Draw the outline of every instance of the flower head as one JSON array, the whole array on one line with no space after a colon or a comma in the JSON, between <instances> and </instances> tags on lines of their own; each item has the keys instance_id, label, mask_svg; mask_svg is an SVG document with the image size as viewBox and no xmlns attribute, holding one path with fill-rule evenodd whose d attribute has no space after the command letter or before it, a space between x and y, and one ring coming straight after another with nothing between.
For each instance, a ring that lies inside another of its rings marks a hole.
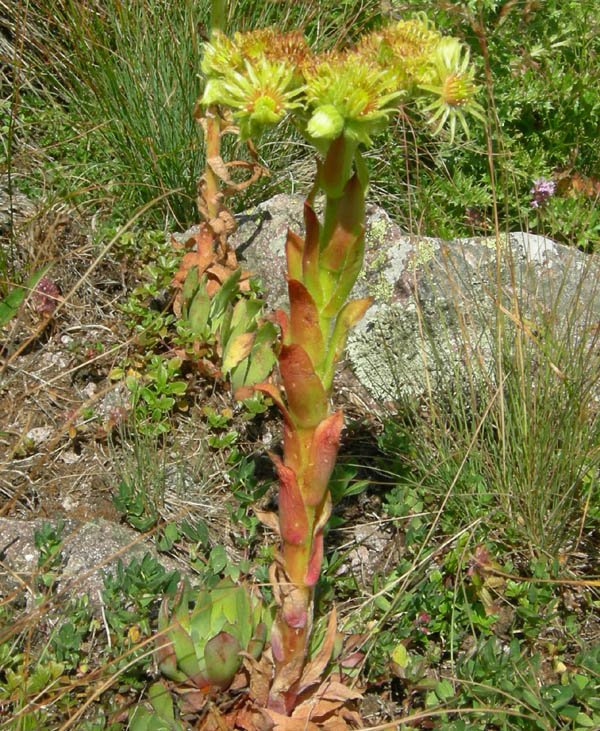
<instances>
[{"instance_id":1,"label":"flower head","mask_svg":"<svg viewBox=\"0 0 600 731\"><path fill-rule=\"evenodd\" d=\"M241 138L245 139L261 131L262 127L274 124L281 120L286 113L298 106L297 96L302 90L303 79L301 69L311 55L308 47L301 33L297 32L283 34L272 27L246 33L236 33L233 40L218 32L214 32L210 42L205 44L202 70L208 80L201 101L202 105L223 104L232 108L234 116L239 125Z\"/></svg>"},{"instance_id":2,"label":"flower head","mask_svg":"<svg viewBox=\"0 0 600 731\"><path fill-rule=\"evenodd\" d=\"M355 143L371 144L371 135L385 125L393 109L390 104L400 96L393 72L385 69L354 52L342 53L330 53L311 67L305 69L308 120L306 124L306 132L312 140L328 143L343 133L346 138Z\"/></svg>"},{"instance_id":3,"label":"flower head","mask_svg":"<svg viewBox=\"0 0 600 731\"><path fill-rule=\"evenodd\" d=\"M312 58L312 53L302 33L298 31L283 33L273 26L263 29L257 30L246 33L235 33L235 41L243 57L252 61L262 57L274 63L283 63L294 69L294 75L301 79L302 69Z\"/></svg>"},{"instance_id":4,"label":"flower head","mask_svg":"<svg viewBox=\"0 0 600 731\"><path fill-rule=\"evenodd\" d=\"M244 61L243 56L238 46L230 38L220 31L214 30L211 36L211 41L203 44L203 55L201 65L201 71L208 79L221 77L225 76L233 70L242 70Z\"/></svg>"},{"instance_id":5,"label":"flower head","mask_svg":"<svg viewBox=\"0 0 600 731\"><path fill-rule=\"evenodd\" d=\"M391 69L397 77L398 88L408 90L415 85L426 83L432 80L431 60L441 38L440 32L433 28L425 16L420 16L409 20L402 20L381 30L368 34L361 39L358 46L358 54L377 62L381 67Z\"/></svg>"},{"instance_id":6,"label":"flower head","mask_svg":"<svg viewBox=\"0 0 600 731\"><path fill-rule=\"evenodd\" d=\"M474 73L473 69L469 67L469 53L456 38L445 37L440 39L433 60L432 70L434 74L431 83L421 84L420 88L425 91L436 95L436 100L426 107L425 112L433 112L431 119L432 124L438 122L434 133L438 133L448 120L450 121L450 135L452 141L455 135L457 118L468 138L469 132L465 112L469 112L473 116L485 122L483 109L474 99L478 89L473 79Z\"/></svg>"},{"instance_id":7,"label":"flower head","mask_svg":"<svg viewBox=\"0 0 600 731\"><path fill-rule=\"evenodd\" d=\"M245 67L247 63L254 65L264 60L291 68L295 79L299 85L302 81L302 67L312 59L312 54L301 32L282 33L275 28L272 27L243 33L237 32L232 40L220 31L214 31L209 42L203 44L203 59L201 65L202 73L210 80L227 79L234 73L245 73Z\"/></svg>"},{"instance_id":8,"label":"flower head","mask_svg":"<svg viewBox=\"0 0 600 731\"><path fill-rule=\"evenodd\" d=\"M241 138L245 139L260 132L262 127L274 124L281 120L287 112L300 105L296 98L303 88L298 87L294 79L294 70L282 63L275 63L261 58L252 63L246 60L243 71L232 71L225 77L208 80L201 102L206 105L215 104L224 104L232 108L234 117L239 125Z\"/></svg>"}]
</instances>

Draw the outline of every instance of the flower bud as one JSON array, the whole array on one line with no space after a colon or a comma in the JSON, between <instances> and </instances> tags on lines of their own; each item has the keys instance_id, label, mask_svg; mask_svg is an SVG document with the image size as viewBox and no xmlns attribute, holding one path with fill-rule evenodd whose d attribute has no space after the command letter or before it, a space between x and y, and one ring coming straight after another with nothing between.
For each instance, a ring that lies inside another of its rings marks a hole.
<instances>
[{"instance_id":1,"label":"flower bud","mask_svg":"<svg viewBox=\"0 0 600 731\"><path fill-rule=\"evenodd\" d=\"M344 118L332 104L318 107L310 119L307 126L307 131L310 136L319 139L328 139L332 140L339 136L344 126Z\"/></svg>"}]
</instances>

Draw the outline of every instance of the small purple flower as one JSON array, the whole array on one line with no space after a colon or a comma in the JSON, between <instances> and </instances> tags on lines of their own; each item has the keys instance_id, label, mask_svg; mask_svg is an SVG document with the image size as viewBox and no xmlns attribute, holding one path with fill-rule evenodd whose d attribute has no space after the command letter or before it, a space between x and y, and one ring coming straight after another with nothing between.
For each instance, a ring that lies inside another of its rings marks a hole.
<instances>
[{"instance_id":1,"label":"small purple flower","mask_svg":"<svg viewBox=\"0 0 600 731\"><path fill-rule=\"evenodd\" d=\"M549 198L554 194L556 185L554 181L543 178L534 180L534 184L530 192L532 196L531 207L538 208L546 203Z\"/></svg>"}]
</instances>

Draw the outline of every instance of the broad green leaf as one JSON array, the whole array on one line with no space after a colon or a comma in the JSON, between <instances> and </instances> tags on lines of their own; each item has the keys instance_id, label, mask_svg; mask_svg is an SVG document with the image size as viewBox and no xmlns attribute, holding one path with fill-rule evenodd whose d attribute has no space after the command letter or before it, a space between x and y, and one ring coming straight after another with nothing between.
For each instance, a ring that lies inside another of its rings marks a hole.
<instances>
[{"instance_id":1,"label":"broad green leaf","mask_svg":"<svg viewBox=\"0 0 600 731\"><path fill-rule=\"evenodd\" d=\"M231 369L237 365L250 354L254 341L254 333L242 333L234 338L228 345L226 353L224 355L222 367L224 373L228 373Z\"/></svg>"},{"instance_id":2,"label":"broad green leaf","mask_svg":"<svg viewBox=\"0 0 600 731\"><path fill-rule=\"evenodd\" d=\"M241 649L238 640L227 632L221 632L207 642L204 652L205 663L209 680L214 684L222 687L226 687L230 683L240 666L242 661L239 653Z\"/></svg>"},{"instance_id":3,"label":"broad green leaf","mask_svg":"<svg viewBox=\"0 0 600 731\"><path fill-rule=\"evenodd\" d=\"M263 301L258 299L249 299L245 297L237 301L233 310L231 322L232 334L236 334L249 328L260 311L263 305Z\"/></svg>"},{"instance_id":4,"label":"broad green leaf","mask_svg":"<svg viewBox=\"0 0 600 731\"><path fill-rule=\"evenodd\" d=\"M391 654L391 658L396 664L402 668L406 668L408 663L408 654L405 644L399 643L394 649Z\"/></svg>"},{"instance_id":5,"label":"broad green leaf","mask_svg":"<svg viewBox=\"0 0 600 731\"><path fill-rule=\"evenodd\" d=\"M154 683L148 690L148 694L153 707L163 720L168 721L175 721L172 697L167 687L161 683Z\"/></svg>"},{"instance_id":6,"label":"broad green leaf","mask_svg":"<svg viewBox=\"0 0 600 731\"><path fill-rule=\"evenodd\" d=\"M226 351L229 341L234 337L232 325L233 309L230 303L227 307L219 327L219 338L224 352ZM214 328L212 332L216 332Z\"/></svg>"},{"instance_id":7,"label":"broad green leaf","mask_svg":"<svg viewBox=\"0 0 600 731\"><path fill-rule=\"evenodd\" d=\"M196 646L204 643L210 635L211 627L211 618L212 604L209 592L204 590L199 592L195 600L194 608L191 614L190 622L192 638Z\"/></svg>"},{"instance_id":8,"label":"broad green leaf","mask_svg":"<svg viewBox=\"0 0 600 731\"><path fill-rule=\"evenodd\" d=\"M448 679L443 679L437 683L435 687L435 691L437 695L440 700L444 701L451 698L455 695L454 689Z\"/></svg>"},{"instance_id":9,"label":"broad green leaf","mask_svg":"<svg viewBox=\"0 0 600 731\"><path fill-rule=\"evenodd\" d=\"M182 291L183 301L185 306L188 307L196 291L199 284L198 270L196 266L194 266L188 271Z\"/></svg>"},{"instance_id":10,"label":"broad green leaf","mask_svg":"<svg viewBox=\"0 0 600 731\"><path fill-rule=\"evenodd\" d=\"M215 573L220 573L224 569L227 564L227 555L224 548L220 545L215 545L212 549L210 553L209 561L211 569Z\"/></svg>"},{"instance_id":11,"label":"broad green leaf","mask_svg":"<svg viewBox=\"0 0 600 731\"><path fill-rule=\"evenodd\" d=\"M172 394L179 395L183 395L186 391L187 387L187 383L180 381L176 381L168 385L168 392Z\"/></svg>"},{"instance_id":12,"label":"broad green leaf","mask_svg":"<svg viewBox=\"0 0 600 731\"><path fill-rule=\"evenodd\" d=\"M211 306L211 301L208 295L205 284L205 277L203 277L200 282L192 300L188 308L188 318L190 327L193 333L198 336L202 335L207 325Z\"/></svg>"},{"instance_id":13,"label":"broad green leaf","mask_svg":"<svg viewBox=\"0 0 600 731\"><path fill-rule=\"evenodd\" d=\"M241 274L241 268L235 272L224 282L211 301L210 310L210 318L213 325L224 313L228 304L234 300L238 292L238 284Z\"/></svg>"},{"instance_id":14,"label":"broad green leaf","mask_svg":"<svg viewBox=\"0 0 600 731\"><path fill-rule=\"evenodd\" d=\"M168 638L172 641L175 651L178 668L189 677L199 675L201 670L196 654L194 645L190 636L176 619L173 619L172 627L168 634Z\"/></svg>"},{"instance_id":15,"label":"broad green leaf","mask_svg":"<svg viewBox=\"0 0 600 731\"><path fill-rule=\"evenodd\" d=\"M539 710L540 708L540 701L532 692L525 688L523 691L523 697L526 702L534 709Z\"/></svg>"},{"instance_id":16,"label":"broad green leaf","mask_svg":"<svg viewBox=\"0 0 600 731\"><path fill-rule=\"evenodd\" d=\"M232 392L235 394L239 388L248 385L252 385L247 382L247 375L250 359L246 358L230 371L229 377L230 377Z\"/></svg>"},{"instance_id":17,"label":"broad green leaf","mask_svg":"<svg viewBox=\"0 0 600 731\"><path fill-rule=\"evenodd\" d=\"M264 381L270 374L276 362L276 357L273 351L273 341L265 340L257 346L255 339L255 345L250 357L248 370L245 374L244 383L239 385L247 385L251 386L257 383Z\"/></svg>"}]
</instances>

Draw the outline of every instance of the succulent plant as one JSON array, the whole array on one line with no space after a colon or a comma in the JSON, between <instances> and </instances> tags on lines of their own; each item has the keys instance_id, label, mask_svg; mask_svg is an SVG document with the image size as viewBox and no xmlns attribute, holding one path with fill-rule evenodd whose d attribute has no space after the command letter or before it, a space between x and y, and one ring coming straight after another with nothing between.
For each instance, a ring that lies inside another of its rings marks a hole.
<instances>
[{"instance_id":1,"label":"succulent plant","mask_svg":"<svg viewBox=\"0 0 600 731\"><path fill-rule=\"evenodd\" d=\"M207 289L207 279L205 274L199 278L197 268L191 268L188 273L183 286L181 315L182 321L188 324L193 334L198 337L207 339L216 333L224 316L228 304L234 300L239 291L238 284L242 272L240 268L227 278L212 298Z\"/></svg>"},{"instance_id":2,"label":"succulent plant","mask_svg":"<svg viewBox=\"0 0 600 731\"><path fill-rule=\"evenodd\" d=\"M219 342L221 360L220 367L222 374L229 379L233 393L243 386L250 386L267 379L276 362L274 349L277 338L277 329L272 322L261 320L260 316L265 303L253 295L237 298L239 294L238 282L241 274L241 268L227 279L211 299L206 289L206 276L198 279L197 268L189 271L182 290L182 325L189 328L194 338L201 342Z\"/></svg>"},{"instance_id":3,"label":"succulent plant","mask_svg":"<svg viewBox=\"0 0 600 731\"><path fill-rule=\"evenodd\" d=\"M485 122L484 110L476 100L477 88L468 50L457 38L444 37L422 14L365 34L354 47L314 55L298 35L277 38L275 29L236 35L232 40L216 35L206 44L202 71L208 80L200 104L228 106L243 140L288 115L299 131L318 151L316 180L305 204L305 238L289 230L286 243L289 312L276 312L281 335L277 353L282 390L272 382L258 383L253 387L272 399L282 412L284 424L283 457L271 455L279 477L279 518L262 512L261 519L281 536L281 550L271 568L270 579L278 609L270 637L274 668L267 706L271 719L278 722L300 710L308 692L328 663L330 651L316 674L314 660L308 661L308 650L313 618L314 594L323 558L323 534L333 506L328 484L335 464L343 423L343 411L333 411L330 400L335 369L342 355L349 329L359 322L372 302L370 298L347 300L361 271L365 246L365 198L368 188L368 168L360 148L370 148L373 138L410 99L420 105L435 133L447 124L453 140L458 122L468 135L467 115ZM245 353L252 339L242 332L227 355L232 362ZM324 193L324 213L320 218L314 210L316 194Z\"/></svg>"},{"instance_id":4,"label":"succulent plant","mask_svg":"<svg viewBox=\"0 0 600 731\"><path fill-rule=\"evenodd\" d=\"M148 689L148 696L154 712L147 711L142 704L129 711L129 727L131 731L185 731L185 725L175 719L174 705L170 692L166 686L161 683L155 683Z\"/></svg>"},{"instance_id":5,"label":"succulent plant","mask_svg":"<svg viewBox=\"0 0 600 731\"><path fill-rule=\"evenodd\" d=\"M264 305L263 301L254 297L250 298L245 297L238 300L235 305L229 304L219 332L222 351L222 371L230 380L233 393L244 386L251 386L267 379L277 360L274 350L278 333L274 324L267 320L261 322L260 317Z\"/></svg>"},{"instance_id":6,"label":"succulent plant","mask_svg":"<svg viewBox=\"0 0 600 731\"><path fill-rule=\"evenodd\" d=\"M249 589L245 584L236 584L229 579L224 579L212 589L193 592L188 581L183 579L175 598L173 610L170 615L168 599L163 601L159 615L159 633L157 657L160 670L166 677L181 685L176 689L185 693L188 701L193 700L195 691L200 691L200 698L227 688L240 668L242 661L242 650L257 659L262 652L270 623L268 611L264 608L257 590Z\"/></svg>"}]
</instances>

